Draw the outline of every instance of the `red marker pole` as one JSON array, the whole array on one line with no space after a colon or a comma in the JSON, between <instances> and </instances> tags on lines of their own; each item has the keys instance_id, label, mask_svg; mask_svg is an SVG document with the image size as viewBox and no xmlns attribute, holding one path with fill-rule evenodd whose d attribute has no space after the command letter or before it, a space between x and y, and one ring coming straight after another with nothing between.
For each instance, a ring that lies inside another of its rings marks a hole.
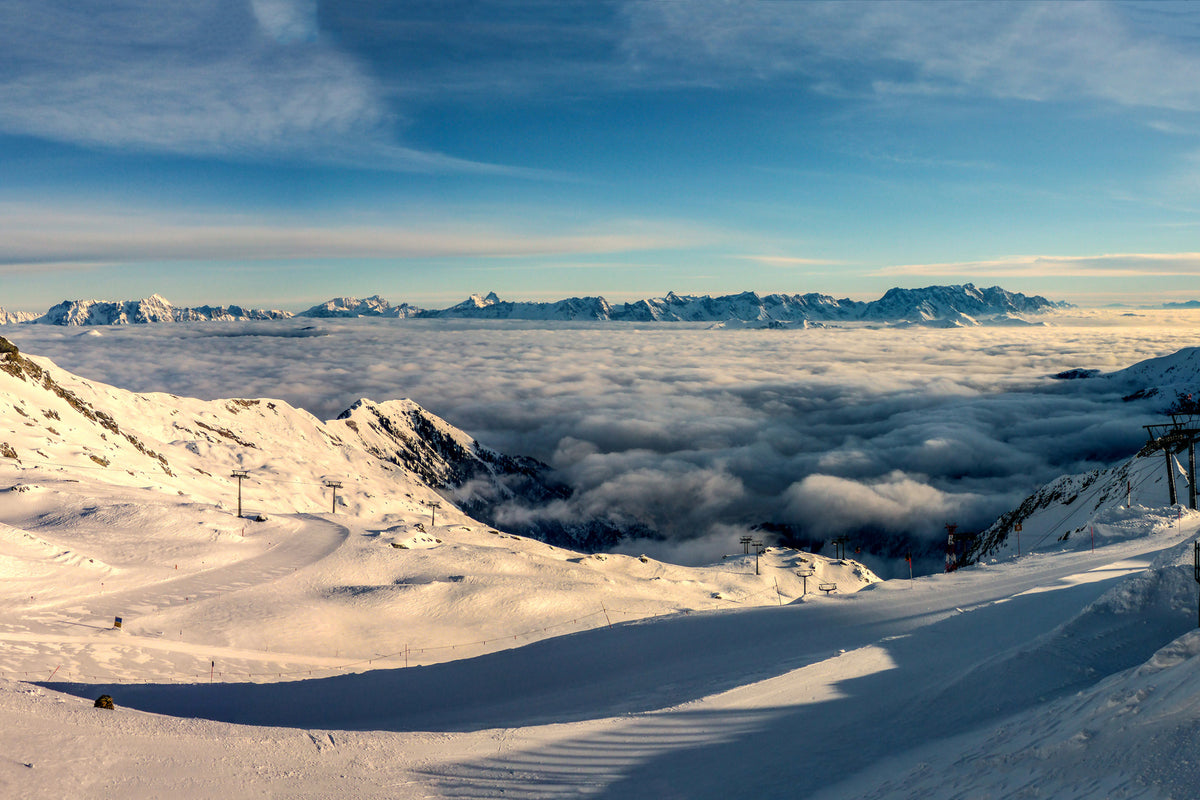
<instances>
[{"instance_id":1,"label":"red marker pole","mask_svg":"<svg viewBox=\"0 0 1200 800\"><path fill-rule=\"evenodd\" d=\"M1094 554L1094 525L1090 525L1091 541L1091 550Z\"/></svg>"}]
</instances>

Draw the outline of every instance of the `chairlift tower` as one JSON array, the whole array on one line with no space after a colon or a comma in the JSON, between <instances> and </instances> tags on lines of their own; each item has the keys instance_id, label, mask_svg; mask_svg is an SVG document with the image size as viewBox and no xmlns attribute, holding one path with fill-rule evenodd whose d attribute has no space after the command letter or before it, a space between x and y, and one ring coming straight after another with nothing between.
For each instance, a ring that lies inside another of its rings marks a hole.
<instances>
[{"instance_id":1,"label":"chairlift tower","mask_svg":"<svg viewBox=\"0 0 1200 800\"><path fill-rule=\"evenodd\" d=\"M845 545L849 542L849 537L845 535L841 535L831 540L835 547L835 552L836 560L840 562L845 559Z\"/></svg>"},{"instance_id":2,"label":"chairlift tower","mask_svg":"<svg viewBox=\"0 0 1200 800\"><path fill-rule=\"evenodd\" d=\"M1178 501L1174 476L1175 455L1187 448L1188 458L1187 476L1188 484L1188 508L1197 510L1196 470L1196 442L1200 437L1200 428L1194 415L1170 414L1171 422L1144 426L1148 433L1149 441L1138 453L1138 457L1147 456L1160 450L1164 453L1166 461L1170 505L1175 505Z\"/></svg>"},{"instance_id":3,"label":"chairlift tower","mask_svg":"<svg viewBox=\"0 0 1200 800\"><path fill-rule=\"evenodd\" d=\"M332 489L331 513L336 513L336 509L337 489L342 488L342 483L339 481L329 480L325 480L324 485Z\"/></svg>"},{"instance_id":4,"label":"chairlift tower","mask_svg":"<svg viewBox=\"0 0 1200 800\"><path fill-rule=\"evenodd\" d=\"M806 596L807 592L807 578L811 577L815 574L815 570L811 566L797 569L796 575L802 578L803 584L802 596Z\"/></svg>"},{"instance_id":5,"label":"chairlift tower","mask_svg":"<svg viewBox=\"0 0 1200 800\"><path fill-rule=\"evenodd\" d=\"M242 479L248 477L248 471L237 469L232 472L231 477L236 479L238 483L237 515L240 519L242 516Z\"/></svg>"}]
</instances>

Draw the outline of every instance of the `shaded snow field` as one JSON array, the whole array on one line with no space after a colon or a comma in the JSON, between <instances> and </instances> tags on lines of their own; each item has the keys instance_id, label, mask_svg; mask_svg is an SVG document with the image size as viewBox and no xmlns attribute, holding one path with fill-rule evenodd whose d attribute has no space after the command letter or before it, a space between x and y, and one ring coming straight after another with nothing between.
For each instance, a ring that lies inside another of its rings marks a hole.
<instances>
[{"instance_id":1,"label":"shaded snow field","mask_svg":"<svg viewBox=\"0 0 1200 800\"><path fill-rule=\"evenodd\" d=\"M345 569L384 557L453 552L448 547L400 552L352 531L338 549L289 575L172 609L168 584L161 584L164 611L152 611L153 584L139 592L151 628L171 612L187 615L186 642L132 626L119 632L69 622L67 608L43 609L28 623L4 626L5 648L33 646L31 657L152 681L0 682L0 703L6 722L0 737L0 783L7 796L36 797L479 797L1054 797L1058 798L1189 797L1196 784L1195 735L1200 726L1200 662L1190 547L1200 516L1189 512L1180 522L1148 514L1147 528L1136 537L965 569L955 574L873 584L864 591L775 606L678 614L509 645L509 649L429 666L362 665L329 678L264 682L180 675L207 657L259 668L316 668L332 660L315 652L334 643L371 650L376 629L319 586L336 584ZM527 621L508 615L510 593L483 590L490 630L521 632ZM309 655L268 652L264 644L306 620L313 625ZM580 608L607 600L613 590L582 579L573 591ZM606 562L608 578L632 588L641 561ZM527 544L510 539L490 561L496 567L530 557ZM536 601L543 587L526 569L508 580ZM101 692L115 697L116 712L91 708ZM408 622L400 602L373 611ZM315 517L296 527L296 535L313 535L322 523ZM321 627L325 618L343 623L337 631Z\"/></svg>"}]
</instances>

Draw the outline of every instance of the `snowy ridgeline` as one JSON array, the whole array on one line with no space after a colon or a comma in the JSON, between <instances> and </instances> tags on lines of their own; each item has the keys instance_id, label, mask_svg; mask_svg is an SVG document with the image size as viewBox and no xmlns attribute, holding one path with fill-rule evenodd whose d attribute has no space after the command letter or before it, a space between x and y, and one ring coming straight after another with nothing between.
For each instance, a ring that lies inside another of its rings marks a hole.
<instances>
[{"instance_id":1,"label":"snowy ridgeline","mask_svg":"<svg viewBox=\"0 0 1200 800\"><path fill-rule=\"evenodd\" d=\"M806 323L850 322L933 325L939 327L961 327L981 324L1014 325L1043 324L1025 318L1068 306L1064 303L1007 291L998 287L983 289L968 284L911 289L893 288L876 301L864 302L815 293L801 295L744 293L717 297L668 294L664 297L612 305L602 297L577 297L551 302L517 302L501 300L495 293L471 296L466 301L445 309L423 309L404 303L394 305L377 295L363 299L338 297L317 305L296 316L315 318L359 317L540 320L544 321L713 322L729 327L804 327ZM158 294L144 300L116 302L92 300L64 301L43 314L0 312L0 324L108 325L200 321L267 320L290 318L289 312L232 306L176 308Z\"/></svg>"}]
</instances>

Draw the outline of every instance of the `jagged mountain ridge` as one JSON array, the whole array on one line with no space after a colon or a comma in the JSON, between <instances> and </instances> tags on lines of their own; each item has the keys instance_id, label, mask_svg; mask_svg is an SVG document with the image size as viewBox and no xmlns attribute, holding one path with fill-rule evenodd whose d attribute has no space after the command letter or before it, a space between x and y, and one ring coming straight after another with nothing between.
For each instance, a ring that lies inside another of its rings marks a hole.
<instances>
[{"instance_id":1,"label":"jagged mountain ridge","mask_svg":"<svg viewBox=\"0 0 1200 800\"><path fill-rule=\"evenodd\" d=\"M546 320L593 320L647 322L723 322L727 321L799 323L804 322L847 322L852 321L925 323L938 320L951 320L959 324L974 324L979 317L996 317L1011 323L1014 315L1043 313L1068 305L1041 297L1009 292L996 286L981 290L970 284L951 286L934 286L917 289L891 289L877 301L863 302L816 293L802 295L742 293L717 297L669 294L664 297L613 306L602 297L572 298L552 303L502 301L495 293L472 296L462 303L440 311L421 311L417 317Z\"/></svg>"},{"instance_id":2,"label":"jagged mountain ridge","mask_svg":"<svg viewBox=\"0 0 1200 800\"><path fill-rule=\"evenodd\" d=\"M1018 315L1039 314L1070 305L993 287L981 290L971 284L910 289L893 288L876 301L864 302L817 293L760 295L750 291L718 297L674 294L615 305L600 297L574 297L552 302L503 301L494 293L471 295L467 300L445 309L423 309L404 303L394 305L377 294L364 299L337 297L294 315L286 311L251 309L234 306L176 308L158 294L139 301L114 302L91 300L63 301L41 316L22 313L0 313L0 324L110 325L202 321L273 320L293 317L320 318L371 317L437 319L501 319L543 321L566 321L762 323L762 327L788 327L802 323L859 322L890 324L969 326L985 321L994 324L1029 324Z\"/></svg>"},{"instance_id":3,"label":"jagged mountain ridge","mask_svg":"<svg viewBox=\"0 0 1200 800\"><path fill-rule=\"evenodd\" d=\"M134 301L68 300L53 306L43 315L25 315L18 323L78 326L116 325L179 322L264 320L286 319L292 317L291 313L277 310L247 309L237 305L224 306L176 307L160 295L154 294L147 298Z\"/></svg>"},{"instance_id":4,"label":"jagged mountain ridge","mask_svg":"<svg viewBox=\"0 0 1200 800\"><path fill-rule=\"evenodd\" d=\"M26 323L35 319L40 316L32 312L10 312L0 307L0 325L5 325Z\"/></svg>"},{"instance_id":5,"label":"jagged mountain ridge","mask_svg":"<svg viewBox=\"0 0 1200 800\"><path fill-rule=\"evenodd\" d=\"M417 315L422 310L405 303L394 306L378 294L367 298L338 297L312 307L296 316L316 318L344 318L367 317L406 318Z\"/></svg>"}]
</instances>

